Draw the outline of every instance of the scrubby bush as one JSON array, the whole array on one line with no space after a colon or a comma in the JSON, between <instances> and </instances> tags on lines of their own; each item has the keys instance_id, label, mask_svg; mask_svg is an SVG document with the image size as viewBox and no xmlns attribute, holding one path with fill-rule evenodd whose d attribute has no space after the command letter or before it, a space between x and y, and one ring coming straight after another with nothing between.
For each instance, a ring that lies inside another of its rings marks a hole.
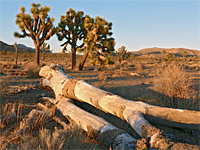
<instances>
[{"instance_id":1,"label":"scrubby bush","mask_svg":"<svg viewBox=\"0 0 200 150\"><path fill-rule=\"evenodd\" d=\"M121 46L116 53L116 54L118 58L119 63L120 63L125 60L127 60L129 57L130 59L131 53L127 51L125 46Z\"/></svg>"},{"instance_id":2,"label":"scrubby bush","mask_svg":"<svg viewBox=\"0 0 200 150\"><path fill-rule=\"evenodd\" d=\"M173 107L182 107L181 104L184 99L195 99L197 94L197 92L192 84L192 82L190 79L188 74L180 67L178 65L170 64L162 70L159 76L154 80L153 89L155 91L162 94L169 98L165 99L162 99L164 103L168 106Z\"/></svg>"},{"instance_id":3,"label":"scrubby bush","mask_svg":"<svg viewBox=\"0 0 200 150\"><path fill-rule=\"evenodd\" d=\"M135 64L135 68L139 70L144 70L145 69L145 65L141 63L137 64Z\"/></svg>"},{"instance_id":4,"label":"scrubby bush","mask_svg":"<svg viewBox=\"0 0 200 150\"><path fill-rule=\"evenodd\" d=\"M30 65L26 65L25 70L26 72L27 70L28 75L31 77L39 77L39 72L41 68L41 66L39 66L32 64L28 64Z\"/></svg>"}]
</instances>

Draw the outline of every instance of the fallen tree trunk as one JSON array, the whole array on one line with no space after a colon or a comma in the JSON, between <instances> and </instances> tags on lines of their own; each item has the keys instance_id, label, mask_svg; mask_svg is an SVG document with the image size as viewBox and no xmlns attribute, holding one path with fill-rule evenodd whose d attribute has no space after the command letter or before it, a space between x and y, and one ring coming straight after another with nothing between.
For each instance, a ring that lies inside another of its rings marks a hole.
<instances>
[{"instance_id":1,"label":"fallen tree trunk","mask_svg":"<svg viewBox=\"0 0 200 150\"><path fill-rule=\"evenodd\" d=\"M192 129L196 130L200 130L200 112L187 110L175 109L150 105L143 102L137 102L128 100L121 97L97 88L81 80L72 79L72 77L66 75L64 71L60 65L54 65L50 66L45 66L41 69L39 74L44 78L41 82L41 86L46 87L50 87L54 90L56 97L62 96L74 99L88 103L94 106L99 109L117 116L126 121L134 128L134 124L131 124L134 112L139 112L145 115L150 122L163 125L182 128Z\"/></svg>"},{"instance_id":2,"label":"fallen tree trunk","mask_svg":"<svg viewBox=\"0 0 200 150\"><path fill-rule=\"evenodd\" d=\"M106 146L107 148L111 147L114 149L135 149L136 147L136 140L123 130L119 129L108 122L102 118L89 113L81 109L72 103L72 100L65 98L60 99L56 100L48 97L45 97L42 99L50 101L51 103L55 104L58 109L68 120L73 122L78 125L84 130L88 133L89 136L93 137L99 142Z\"/></svg>"},{"instance_id":3,"label":"fallen tree trunk","mask_svg":"<svg viewBox=\"0 0 200 150\"><path fill-rule=\"evenodd\" d=\"M143 115L147 114L157 118L166 120L167 124L169 122L167 125L177 126L181 127L181 123L186 125L184 127L191 129L198 129L199 123L199 112L184 110L167 108L149 105L145 103L141 102L136 102L127 100L108 92L99 89L81 80L80 81L73 79L65 74L61 66L57 65L50 66L46 66L41 69L40 74L44 78L41 82L41 86L51 88L54 90L57 99L66 99L66 97L86 102L104 111L115 115L127 121L136 132L142 137L148 139L149 147L154 148L163 149L176 148L180 147L186 149L199 149L199 147L197 146L187 144L179 143L171 139L172 135L167 134L159 129L153 126L145 119ZM62 111L70 112L71 110L68 104L65 104L60 106L62 109ZM77 120L81 118L82 112L80 115L74 115ZM177 118L172 115L177 115L182 118ZM154 111L158 111L158 113L164 113L160 114L154 113ZM180 115L192 115L190 116L182 116ZM90 114L86 115L91 118ZM73 113L80 112L78 110ZM170 121L174 121L171 125ZM82 124L88 124L86 122ZM88 130L85 128L86 132ZM61 103L66 103L66 102Z\"/></svg>"}]
</instances>

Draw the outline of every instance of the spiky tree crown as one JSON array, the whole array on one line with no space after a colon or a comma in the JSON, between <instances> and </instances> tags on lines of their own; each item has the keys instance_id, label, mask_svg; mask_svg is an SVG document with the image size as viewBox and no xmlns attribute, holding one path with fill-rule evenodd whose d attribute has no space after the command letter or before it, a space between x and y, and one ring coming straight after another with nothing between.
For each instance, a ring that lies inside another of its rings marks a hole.
<instances>
[{"instance_id":1,"label":"spiky tree crown","mask_svg":"<svg viewBox=\"0 0 200 150\"><path fill-rule=\"evenodd\" d=\"M67 12L66 10L66 14L65 16L61 15L60 19L60 23L58 25L59 29L59 33L57 33L58 38L61 42L64 38L68 40L60 46L63 46L68 43L71 45L73 40L78 41L76 40L81 40L85 37L86 31L83 24L84 22L84 15L83 11L77 11L77 13L74 9L70 8Z\"/></svg>"},{"instance_id":2,"label":"spiky tree crown","mask_svg":"<svg viewBox=\"0 0 200 150\"><path fill-rule=\"evenodd\" d=\"M51 50L50 49L50 45L46 43L43 43L40 47L41 52L50 52Z\"/></svg>"},{"instance_id":3,"label":"spiky tree crown","mask_svg":"<svg viewBox=\"0 0 200 150\"><path fill-rule=\"evenodd\" d=\"M82 50L87 50L90 54L89 53L89 58L92 63L99 62L102 64L109 64L111 61L111 56L108 55L114 50L115 41L114 38L111 37L112 33L111 31L112 27L112 23L107 22L106 20L98 16L94 19L87 15L85 18L84 22L84 26L87 32L87 35L85 39L84 40L84 44L85 44Z\"/></svg>"},{"instance_id":4,"label":"spiky tree crown","mask_svg":"<svg viewBox=\"0 0 200 150\"><path fill-rule=\"evenodd\" d=\"M84 38L85 47L89 52L98 53L109 53L113 51L114 51L115 39L111 37L112 33L110 30L112 29L112 23L108 23L105 19L101 18L98 15L95 19L88 17L90 16L86 16L84 22L84 27L85 27L87 31L87 35L85 39Z\"/></svg>"},{"instance_id":5,"label":"spiky tree crown","mask_svg":"<svg viewBox=\"0 0 200 150\"><path fill-rule=\"evenodd\" d=\"M21 34L17 32L14 33L14 36L19 38L23 38L27 36L31 37L33 39L34 43L36 43L40 46L44 41L49 39L56 31L56 28L53 27L54 18L50 18L48 15L48 13L50 10L51 9L47 6L41 7L40 9L40 5L39 3L37 4L34 3L30 6L32 6L31 10L32 18L30 15L25 13L25 8L23 7L20 8L20 13L16 15L17 19L16 18L16 23L19 27L22 33L23 34Z\"/></svg>"},{"instance_id":6,"label":"spiky tree crown","mask_svg":"<svg viewBox=\"0 0 200 150\"><path fill-rule=\"evenodd\" d=\"M127 51L125 46L122 46L118 49L117 54L123 55L126 54Z\"/></svg>"}]
</instances>

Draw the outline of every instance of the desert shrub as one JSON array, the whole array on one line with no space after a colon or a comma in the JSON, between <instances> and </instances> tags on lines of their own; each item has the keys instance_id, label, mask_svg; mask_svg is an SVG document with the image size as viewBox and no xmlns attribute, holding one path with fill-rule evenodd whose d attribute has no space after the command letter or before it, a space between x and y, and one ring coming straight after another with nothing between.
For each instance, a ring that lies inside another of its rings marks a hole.
<instances>
[{"instance_id":1,"label":"desert shrub","mask_svg":"<svg viewBox=\"0 0 200 150\"><path fill-rule=\"evenodd\" d=\"M144 70L145 69L145 65L141 63L137 64L135 64L135 68L140 70Z\"/></svg>"},{"instance_id":2,"label":"desert shrub","mask_svg":"<svg viewBox=\"0 0 200 150\"><path fill-rule=\"evenodd\" d=\"M119 63L120 63L125 60L129 60L127 59L130 58L131 54L132 53L127 51L125 46L121 46L117 51L116 53Z\"/></svg>"},{"instance_id":3,"label":"desert shrub","mask_svg":"<svg viewBox=\"0 0 200 150\"><path fill-rule=\"evenodd\" d=\"M100 81L101 82L105 82L108 78L109 75L107 74L103 71L99 74L98 78Z\"/></svg>"},{"instance_id":4,"label":"desert shrub","mask_svg":"<svg viewBox=\"0 0 200 150\"><path fill-rule=\"evenodd\" d=\"M25 66L25 71L27 71L28 75L31 77L39 77L39 72L42 66L38 66L33 64L29 64Z\"/></svg>"},{"instance_id":5,"label":"desert shrub","mask_svg":"<svg viewBox=\"0 0 200 150\"><path fill-rule=\"evenodd\" d=\"M184 101L186 99L196 99L197 92L192 84L192 82L190 79L188 74L182 69L178 65L170 64L161 71L160 75L158 75L157 79L154 80L153 88L152 89L157 92L164 95L169 98L162 99L164 103L168 106L173 107L178 107L180 108L183 103L181 102Z\"/></svg>"},{"instance_id":6,"label":"desert shrub","mask_svg":"<svg viewBox=\"0 0 200 150\"><path fill-rule=\"evenodd\" d=\"M3 95L5 87L6 89L7 87L10 83L10 78L8 75L7 77L0 79L0 86L1 84L0 89L0 94Z\"/></svg>"}]
</instances>

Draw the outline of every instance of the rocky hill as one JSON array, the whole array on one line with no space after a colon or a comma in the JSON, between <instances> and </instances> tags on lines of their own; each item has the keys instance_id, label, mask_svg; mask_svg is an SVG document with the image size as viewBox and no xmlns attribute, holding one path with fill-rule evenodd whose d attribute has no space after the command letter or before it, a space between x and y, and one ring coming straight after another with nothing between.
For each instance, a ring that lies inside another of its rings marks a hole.
<instances>
[{"instance_id":1,"label":"rocky hill","mask_svg":"<svg viewBox=\"0 0 200 150\"><path fill-rule=\"evenodd\" d=\"M14 46L15 45L10 45L4 42L0 41L0 51L3 51L5 49L9 51L13 51L14 52L15 51ZM17 44L18 48L18 52L34 52L35 50L35 49L28 47L22 44Z\"/></svg>"}]
</instances>

